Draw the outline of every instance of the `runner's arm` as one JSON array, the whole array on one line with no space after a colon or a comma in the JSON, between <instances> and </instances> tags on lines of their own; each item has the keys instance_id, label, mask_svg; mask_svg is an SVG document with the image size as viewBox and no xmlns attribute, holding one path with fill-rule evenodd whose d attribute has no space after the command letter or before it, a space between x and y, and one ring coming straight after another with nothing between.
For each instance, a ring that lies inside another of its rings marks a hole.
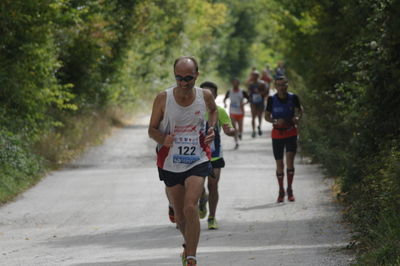
<instances>
[{"instance_id":1,"label":"runner's arm","mask_svg":"<svg viewBox=\"0 0 400 266\"><path fill-rule=\"evenodd\" d=\"M274 122L272 118L272 114L270 112L266 111L265 114L265 119L266 121L271 123L274 124Z\"/></svg>"},{"instance_id":2,"label":"runner's arm","mask_svg":"<svg viewBox=\"0 0 400 266\"><path fill-rule=\"evenodd\" d=\"M218 109L218 116L219 124L222 125L222 128L224 132L227 136L234 136L236 132L233 126L230 118L226 111L223 109Z\"/></svg>"},{"instance_id":3,"label":"runner's arm","mask_svg":"<svg viewBox=\"0 0 400 266\"><path fill-rule=\"evenodd\" d=\"M272 113L267 111L265 113L265 120L268 122L272 123L274 125L280 126L284 126L286 122L285 121L284 119L273 119L272 117Z\"/></svg>"},{"instance_id":4,"label":"runner's arm","mask_svg":"<svg viewBox=\"0 0 400 266\"><path fill-rule=\"evenodd\" d=\"M215 100L210 90L204 90L204 98L206 106L208 110L208 123L209 127L205 141L205 143L209 144L213 141L215 136L214 129L216 125L218 117L217 107L215 101Z\"/></svg>"},{"instance_id":5,"label":"runner's arm","mask_svg":"<svg viewBox=\"0 0 400 266\"><path fill-rule=\"evenodd\" d=\"M270 95L267 100L267 104L265 112L265 119L266 121L271 123L274 124L274 122L272 116L272 98Z\"/></svg>"},{"instance_id":6,"label":"runner's arm","mask_svg":"<svg viewBox=\"0 0 400 266\"><path fill-rule=\"evenodd\" d=\"M166 93L164 92L160 92L162 93L158 94L153 103L152 113L151 116L148 131L149 137L153 139L159 144L169 146L172 144L171 137L173 141L173 139L172 135L166 135L162 133L159 129L160 124L163 118L164 108L165 110Z\"/></svg>"},{"instance_id":7,"label":"runner's arm","mask_svg":"<svg viewBox=\"0 0 400 266\"><path fill-rule=\"evenodd\" d=\"M248 104L250 101L250 99L249 95L246 91L242 91L243 95L243 97L248 101L244 103L243 104L243 105Z\"/></svg>"},{"instance_id":8,"label":"runner's arm","mask_svg":"<svg viewBox=\"0 0 400 266\"><path fill-rule=\"evenodd\" d=\"M293 122L297 125L298 125L300 121L303 114L303 108L300 103L299 97L296 95L294 95L294 99L295 109L295 117L293 118Z\"/></svg>"},{"instance_id":9,"label":"runner's arm","mask_svg":"<svg viewBox=\"0 0 400 266\"><path fill-rule=\"evenodd\" d=\"M230 91L227 91L224 98L223 102L226 107L226 101L229 97L230 95Z\"/></svg>"},{"instance_id":10,"label":"runner's arm","mask_svg":"<svg viewBox=\"0 0 400 266\"><path fill-rule=\"evenodd\" d=\"M229 91L227 91L225 95L224 102L224 106L226 109L227 104L226 106L226 100L228 100L229 96Z\"/></svg>"}]
</instances>

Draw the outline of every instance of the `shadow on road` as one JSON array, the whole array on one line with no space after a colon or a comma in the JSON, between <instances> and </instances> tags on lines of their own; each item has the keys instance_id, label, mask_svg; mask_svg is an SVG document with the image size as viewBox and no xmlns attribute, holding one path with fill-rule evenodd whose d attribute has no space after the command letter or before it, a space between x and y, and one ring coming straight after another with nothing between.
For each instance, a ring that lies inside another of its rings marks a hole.
<instances>
[{"instance_id":1,"label":"shadow on road","mask_svg":"<svg viewBox=\"0 0 400 266\"><path fill-rule=\"evenodd\" d=\"M273 222L248 221L238 222L232 222L222 219L219 221L221 229L216 231L210 231L203 229L200 243L200 247L220 246L227 247L257 247L257 243L263 246L276 245L299 245L330 244L343 241L340 232L341 228L336 223L332 226L326 226L330 217L321 217L319 218L275 221ZM180 235L172 224L163 226L143 226L93 234L78 235L49 240L43 244L55 248L63 248L91 246L103 246L107 248L121 248L137 250L172 248L176 248L180 246L182 240ZM271 207L268 203L266 208ZM265 205L255 207L261 208ZM292 237L295 233L296 237Z\"/></svg>"},{"instance_id":2,"label":"shadow on road","mask_svg":"<svg viewBox=\"0 0 400 266\"><path fill-rule=\"evenodd\" d=\"M245 207L235 208L236 210L243 211L257 210L262 209L267 209L281 207L285 206L285 203L280 204L274 203L268 203L266 204L253 206Z\"/></svg>"},{"instance_id":3,"label":"shadow on road","mask_svg":"<svg viewBox=\"0 0 400 266\"><path fill-rule=\"evenodd\" d=\"M295 258L292 262L284 265L296 266L300 264L315 265L335 266L348 265L349 261L345 259L338 261L332 261L326 258L325 253L344 252L337 248L323 248L311 251L309 247L303 249L299 249L285 250L283 254L281 250L255 251L249 252L248 250L244 251L224 251L202 252L197 256L200 264L203 265L211 266L232 265L240 266L263 265L282 265L282 258L288 256L292 256ZM133 266L174 265L174 266L179 264L180 259L178 254L173 254L173 256L168 256L161 258L138 259L114 261L102 262L96 262L73 264L73 266ZM316 257L313 264L307 264L310 256ZM260 260L259 257L268 257L268 260Z\"/></svg>"}]
</instances>

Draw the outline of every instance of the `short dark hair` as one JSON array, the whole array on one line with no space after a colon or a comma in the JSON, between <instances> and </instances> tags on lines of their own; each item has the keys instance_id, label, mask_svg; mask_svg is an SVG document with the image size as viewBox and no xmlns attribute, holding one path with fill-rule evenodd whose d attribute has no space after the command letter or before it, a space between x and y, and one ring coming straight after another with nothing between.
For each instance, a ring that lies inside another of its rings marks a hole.
<instances>
[{"instance_id":1,"label":"short dark hair","mask_svg":"<svg viewBox=\"0 0 400 266\"><path fill-rule=\"evenodd\" d=\"M175 72L175 68L176 66L181 60L188 59L192 61L194 63L196 71L197 73L199 70L198 63L196 59L194 57L190 56L182 56L178 58L175 61L173 67Z\"/></svg>"},{"instance_id":2,"label":"short dark hair","mask_svg":"<svg viewBox=\"0 0 400 266\"><path fill-rule=\"evenodd\" d=\"M200 88L210 88L214 89L217 94L218 89L217 85L215 83L208 81L206 81L200 84Z\"/></svg>"}]
</instances>

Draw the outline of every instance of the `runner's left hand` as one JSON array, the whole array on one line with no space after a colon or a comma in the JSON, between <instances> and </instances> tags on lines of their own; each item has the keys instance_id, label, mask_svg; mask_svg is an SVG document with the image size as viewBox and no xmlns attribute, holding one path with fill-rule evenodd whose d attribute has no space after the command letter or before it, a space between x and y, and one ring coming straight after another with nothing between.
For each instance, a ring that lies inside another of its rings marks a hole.
<instances>
[{"instance_id":1,"label":"runner's left hand","mask_svg":"<svg viewBox=\"0 0 400 266\"><path fill-rule=\"evenodd\" d=\"M214 128L209 128L207 132L207 137L206 135L205 142L206 144L210 144L214 139L215 137Z\"/></svg>"}]
</instances>

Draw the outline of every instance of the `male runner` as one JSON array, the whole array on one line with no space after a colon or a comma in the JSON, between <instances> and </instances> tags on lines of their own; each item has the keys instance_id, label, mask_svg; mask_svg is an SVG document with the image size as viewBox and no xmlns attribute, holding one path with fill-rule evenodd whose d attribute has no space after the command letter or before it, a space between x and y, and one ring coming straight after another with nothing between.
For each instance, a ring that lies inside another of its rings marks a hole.
<instances>
[{"instance_id":1,"label":"male runner","mask_svg":"<svg viewBox=\"0 0 400 266\"><path fill-rule=\"evenodd\" d=\"M211 162L212 168L212 172L208 178L208 186L209 196L207 196L205 188L199 202L199 208L200 218L204 218L207 213L206 203L208 197L209 207L210 213L208 219L208 229L212 230L218 229L218 224L216 218L216 210L219 198L218 185L222 168L225 166L225 162L223 156L221 138L220 132L222 127L222 129L227 136L234 136L236 132L232 125L229 117L224 108L217 106L218 110L218 120L217 124L215 128L215 138L211 145L212 155ZM200 86L201 88L210 90L216 99L218 95L218 88L216 84L211 82L203 82Z\"/></svg>"},{"instance_id":2,"label":"male runner","mask_svg":"<svg viewBox=\"0 0 400 266\"><path fill-rule=\"evenodd\" d=\"M259 80L260 75L258 71L253 71L251 75L251 79L250 79L248 87L248 91L250 102L251 111L252 119L252 135L253 139L256 136L255 123L256 118L258 118L258 133L261 137L262 133L261 126L262 120L262 116L264 111L265 105L265 97L268 97L269 91L264 82Z\"/></svg>"},{"instance_id":3,"label":"male runner","mask_svg":"<svg viewBox=\"0 0 400 266\"><path fill-rule=\"evenodd\" d=\"M275 86L278 92L268 98L265 116L265 119L269 122L273 124L272 139L273 151L277 166L276 173L279 186L279 195L277 201L279 203L284 201L285 192L284 187L284 164L283 160L285 148L286 150L287 178L287 195L289 201L295 201L292 186L295 168L294 167L294 159L297 148L297 127L303 112L300 103L299 97L295 94L288 92L288 81L285 76L281 75L275 76Z\"/></svg>"},{"instance_id":4,"label":"male runner","mask_svg":"<svg viewBox=\"0 0 400 266\"><path fill-rule=\"evenodd\" d=\"M237 141L242 139L243 129L243 121L245 112L244 111L244 105L249 102L249 98L248 94L239 87L240 83L239 79L233 77L232 84L233 88L226 93L224 100L224 104L226 109L226 100L230 97L230 106L229 110L231 119L234 127L236 131L235 138L235 149L238 149L239 145L239 141ZM243 99L247 99L246 103Z\"/></svg>"},{"instance_id":5,"label":"male runner","mask_svg":"<svg viewBox=\"0 0 400 266\"><path fill-rule=\"evenodd\" d=\"M157 142L157 164L160 178L167 187L167 193L175 211L174 218L184 238L184 250L182 254L182 265L196 265L196 254L200 233L200 224L197 204L202 193L205 179L210 174L210 165L211 151L209 145L214 139L214 129L217 119L217 110L213 95L210 91L195 87L195 82L199 75L197 61L192 57L179 57L174 64L174 73L177 84L158 94L154 101L149 127L149 136ZM206 125L205 114L209 112L208 129Z\"/></svg>"}]
</instances>

